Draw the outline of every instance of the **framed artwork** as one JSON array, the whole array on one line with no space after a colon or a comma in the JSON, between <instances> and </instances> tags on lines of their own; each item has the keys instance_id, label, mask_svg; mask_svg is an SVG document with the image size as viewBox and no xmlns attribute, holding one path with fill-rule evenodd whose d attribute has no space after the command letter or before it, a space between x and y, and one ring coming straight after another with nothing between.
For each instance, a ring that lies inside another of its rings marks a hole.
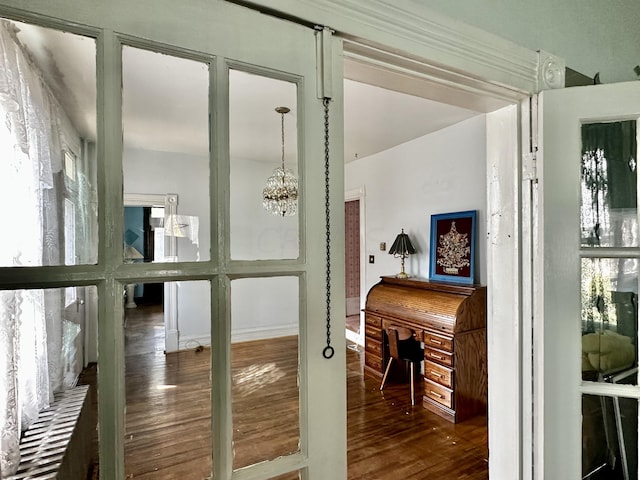
<instances>
[{"instance_id":1,"label":"framed artwork","mask_svg":"<svg viewBox=\"0 0 640 480\"><path fill-rule=\"evenodd\" d=\"M435 280L469 284L473 284L475 272L475 246L476 210L459 212L431 215L430 261L430 279Z\"/></svg>"}]
</instances>

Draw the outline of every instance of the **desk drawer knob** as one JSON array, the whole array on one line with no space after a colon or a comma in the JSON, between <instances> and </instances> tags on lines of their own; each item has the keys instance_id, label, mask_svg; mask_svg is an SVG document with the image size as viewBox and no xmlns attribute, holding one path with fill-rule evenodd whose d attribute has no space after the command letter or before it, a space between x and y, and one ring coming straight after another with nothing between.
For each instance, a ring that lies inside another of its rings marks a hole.
<instances>
[{"instance_id":1,"label":"desk drawer knob","mask_svg":"<svg viewBox=\"0 0 640 480\"><path fill-rule=\"evenodd\" d=\"M434 358L441 360L442 360L445 358L440 355L436 355L438 354L431 353L430 355Z\"/></svg>"},{"instance_id":2,"label":"desk drawer knob","mask_svg":"<svg viewBox=\"0 0 640 480\"><path fill-rule=\"evenodd\" d=\"M443 375L439 373L432 370L431 369L430 373L435 376L442 379Z\"/></svg>"},{"instance_id":3,"label":"desk drawer knob","mask_svg":"<svg viewBox=\"0 0 640 480\"><path fill-rule=\"evenodd\" d=\"M438 393L432 390L430 390L430 392L432 395L441 399L443 399L445 398L444 395Z\"/></svg>"},{"instance_id":4,"label":"desk drawer knob","mask_svg":"<svg viewBox=\"0 0 640 480\"><path fill-rule=\"evenodd\" d=\"M438 345L441 345L444 344L440 341L436 339L432 338L430 338L430 342Z\"/></svg>"}]
</instances>

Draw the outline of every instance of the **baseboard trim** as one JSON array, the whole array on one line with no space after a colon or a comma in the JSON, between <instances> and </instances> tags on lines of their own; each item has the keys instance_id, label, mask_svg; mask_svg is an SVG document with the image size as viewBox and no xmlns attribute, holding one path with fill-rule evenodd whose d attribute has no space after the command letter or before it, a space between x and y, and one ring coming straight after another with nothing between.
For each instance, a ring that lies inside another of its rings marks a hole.
<instances>
[{"instance_id":1,"label":"baseboard trim","mask_svg":"<svg viewBox=\"0 0 640 480\"><path fill-rule=\"evenodd\" d=\"M287 336L298 335L299 331L298 324L292 325L284 325L272 327L241 329L232 331L231 339L232 343L282 337ZM211 341L210 336L206 335L180 336L176 330L176 337L180 339L177 343L177 349L181 351L186 350L193 350L199 347L211 347Z\"/></svg>"}]
</instances>

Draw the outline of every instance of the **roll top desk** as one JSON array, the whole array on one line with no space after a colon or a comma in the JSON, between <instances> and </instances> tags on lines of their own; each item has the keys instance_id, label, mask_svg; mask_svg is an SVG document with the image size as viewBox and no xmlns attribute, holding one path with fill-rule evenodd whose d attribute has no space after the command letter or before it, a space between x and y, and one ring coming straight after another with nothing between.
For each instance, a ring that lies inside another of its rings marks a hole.
<instances>
[{"instance_id":1,"label":"roll top desk","mask_svg":"<svg viewBox=\"0 0 640 480\"><path fill-rule=\"evenodd\" d=\"M424 343L423 379L424 383L423 407L455 423L479 414L485 414L487 402L486 330L486 286L453 284L413 278L403 279L386 276L368 292L365 310L365 374L381 379L389 356L386 340L385 329L393 325L411 329L416 339Z\"/></svg>"}]
</instances>

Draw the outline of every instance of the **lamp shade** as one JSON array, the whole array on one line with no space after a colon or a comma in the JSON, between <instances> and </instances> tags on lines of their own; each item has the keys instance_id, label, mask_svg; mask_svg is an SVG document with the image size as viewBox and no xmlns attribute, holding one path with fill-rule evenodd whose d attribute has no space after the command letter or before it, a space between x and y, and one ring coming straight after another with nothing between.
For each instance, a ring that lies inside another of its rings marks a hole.
<instances>
[{"instance_id":1,"label":"lamp shade","mask_svg":"<svg viewBox=\"0 0 640 480\"><path fill-rule=\"evenodd\" d=\"M389 254L393 255L397 258L401 258L401 267L402 269L400 273L395 276L398 278L409 278L405 271L405 259L408 255L416 253L416 251L409 238L407 234L405 234L403 228L401 232L397 237L389 250Z\"/></svg>"},{"instance_id":2,"label":"lamp shade","mask_svg":"<svg viewBox=\"0 0 640 480\"><path fill-rule=\"evenodd\" d=\"M389 254L393 255L397 257L403 257L412 254L416 253L416 251L410 240L408 235L402 229L401 233L397 235L397 236L389 250Z\"/></svg>"}]
</instances>

